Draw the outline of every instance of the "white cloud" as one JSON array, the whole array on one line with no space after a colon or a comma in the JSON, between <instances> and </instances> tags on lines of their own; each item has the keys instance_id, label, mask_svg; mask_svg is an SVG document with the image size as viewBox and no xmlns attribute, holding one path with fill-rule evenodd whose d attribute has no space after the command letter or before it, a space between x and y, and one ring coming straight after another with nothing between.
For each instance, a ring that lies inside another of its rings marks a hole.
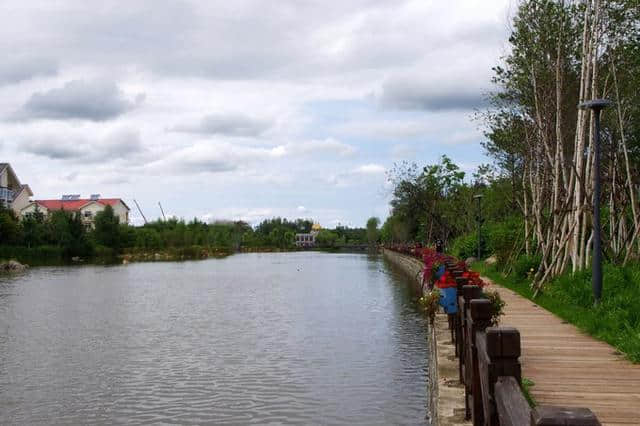
<instances>
[{"instance_id":1,"label":"white cloud","mask_svg":"<svg viewBox=\"0 0 640 426\"><path fill-rule=\"evenodd\" d=\"M2 161L10 161L23 181L28 182L39 197L95 192L138 199L144 206L156 206L160 198L172 214L187 218L209 214L225 219L299 215L298 205L327 225L335 222L362 224L382 202L375 192L385 185L384 172L396 158L407 157L420 163L429 162L446 153L459 163L471 163L481 156L480 135L468 118L487 86L490 68L503 52L509 0L445 2L409 0L298 1L285 0L268 4L261 0L215 1L131 0L125 8L116 0L98 2L5 0L0 21L0 121ZM148 207L150 218L160 214L157 208Z\"/></svg>"},{"instance_id":2,"label":"white cloud","mask_svg":"<svg viewBox=\"0 0 640 426\"><path fill-rule=\"evenodd\" d=\"M329 138L321 140L313 140L303 141L295 143L291 143L285 146L286 151L294 155L306 155L310 156L323 154L344 157L351 156L357 152L357 150L354 146L344 143L332 138Z\"/></svg>"},{"instance_id":3,"label":"white cloud","mask_svg":"<svg viewBox=\"0 0 640 426\"><path fill-rule=\"evenodd\" d=\"M386 170L384 166L377 164L367 164L356 167L353 171L353 173L358 174L369 175L373 175L384 174Z\"/></svg>"},{"instance_id":4,"label":"white cloud","mask_svg":"<svg viewBox=\"0 0 640 426\"><path fill-rule=\"evenodd\" d=\"M216 135L237 136L251 137L252 136L258 136L265 132L271 125L267 120L260 119L242 114L224 113L226 114L212 114L204 116L196 123L175 126L172 130L177 131L191 133Z\"/></svg>"},{"instance_id":5,"label":"white cloud","mask_svg":"<svg viewBox=\"0 0 640 426\"><path fill-rule=\"evenodd\" d=\"M158 173L165 172L193 174L204 173L216 173L233 171L254 162L266 161L279 158L285 155L285 149L281 146L270 148L250 147L224 142L202 142L177 150L167 156L148 165L148 170Z\"/></svg>"}]
</instances>

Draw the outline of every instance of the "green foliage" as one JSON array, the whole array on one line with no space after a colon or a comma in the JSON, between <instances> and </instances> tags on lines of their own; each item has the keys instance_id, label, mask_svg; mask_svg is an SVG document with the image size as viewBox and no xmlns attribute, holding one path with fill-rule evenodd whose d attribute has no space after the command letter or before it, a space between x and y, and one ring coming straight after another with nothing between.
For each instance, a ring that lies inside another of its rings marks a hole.
<instances>
[{"instance_id":1,"label":"green foliage","mask_svg":"<svg viewBox=\"0 0 640 426\"><path fill-rule=\"evenodd\" d=\"M464 182L465 175L453 161L444 155L438 164L425 166L420 172L416 164L403 163L395 166L387 178L394 186L393 197L391 202L392 212L383 225L381 231L381 239L385 242L421 241L433 244L438 237L446 243L450 240L452 253L462 258L477 256L477 234L478 220L482 220L481 256L496 253L501 260L508 258L508 252L512 250L522 232L523 222L517 215L518 211L516 200L520 185L507 175L497 173L491 165L480 165L473 175L474 183ZM474 197L475 195L482 195L481 204Z\"/></svg>"},{"instance_id":2,"label":"green foliage","mask_svg":"<svg viewBox=\"0 0 640 426\"><path fill-rule=\"evenodd\" d=\"M325 229L321 229L316 237L316 243L319 247L324 248L335 248L339 235L336 233Z\"/></svg>"},{"instance_id":3,"label":"green foliage","mask_svg":"<svg viewBox=\"0 0 640 426\"><path fill-rule=\"evenodd\" d=\"M516 217L512 217L504 221L490 224L486 226L486 248L490 254L495 254L498 260L499 266L505 266L515 251L519 250L519 245L523 238L523 223L521 219Z\"/></svg>"},{"instance_id":4,"label":"green foliage","mask_svg":"<svg viewBox=\"0 0 640 426\"><path fill-rule=\"evenodd\" d=\"M399 215L390 215L383 225L381 231L381 237L382 241L387 243L396 242L405 242L415 238L410 232L410 227Z\"/></svg>"},{"instance_id":5,"label":"green foliage","mask_svg":"<svg viewBox=\"0 0 640 426\"><path fill-rule=\"evenodd\" d=\"M28 247L34 247L43 244L45 240L45 219L42 213L36 204L36 208L35 212L27 215L21 221L23 237L23 243Z\"/></svg>"},{"instance_id":6,"label":"green foliage","mask_svg":"<svg viewBox=\"0 0 640 426\"><path fill-rule=\"evenodd\" d=\"M520 280L524 280L532 277L537 270L539 265L541 261L541 256L537 255L521 255L515 262L513 266L513 274L516 279Z\"/></svg>"},{"instance_id":7,"label":"green foliage","mask_svg":"<svg viewBox=\"0 0 640 426\"><path fill-rule=\"evenodd\" d=\"M464 201L470 198L470 189L463 181L465 175L454 162L446 156L442 156L439 163L425 166L421 171L416 164L404 163L396 164L387 177L390 183L394 186L393 197L391 201L393 222L391 230L392 236L401 241L405 240L405 235L392 235L406 232L409 239L429 241L439 238L445 241L451 237L455 237L468 228L469 215Z\"/></svg>"},{"instance_id":8,"label":"green foliage","mask_svg":"<svg viewBox=\"0 0 640 426\"><path fill-rule=\"evenodd\" d=\"M532 380L524 377L522 379L521 386L524 396L528 403L531 408L535 408L537 404L534 398L531 394L531 389L535 384Z\"/></svg>"},{"instance_id":9,"label":"green foliage","mask_svg":"<svg viewBox=\"0 0 640 426\"><path fill-rule=\"evenodd\" d=\"M476 257L477 255L478 237L477 233L471 232L464 235L457 237L453 242L451 248L451 253L455 256L461 259L466 259L470 257ZM483 244L482 252L486 254L487 250ZM486 243L486 238L483 238L482 241Z\"/></svg>"},{"instance_id":10,"label":"green foliage","mask_svg":"<svg viewBox=\"0 0 640 426\"><path fill-rule=\"evenodd\" d=\"M108 204L104 209L96 214L94 221L94 228L93 235L97 243L115 250L119 249L121 245L122 234L119 221L119 217L114 213L113 208Z\"/></svg>"},{"instance_id":11,"label":"green foliage","mask_svg":"<svg viewBox=\"0 0 640 426\"><path fill-rule=\"evenodd\" d=\"M439 289L434 287L434 288L424 294L418 301L419 305L423 312L425 312L429 318L431 323L433 324L435 316L438 311L439 307L439 303L441 296Z\"/></svg>"},{"instance_id":12,"label":"green foliage","mask_svg":"<svg viewBox=\"0 0 640 426\"><path fill-rule=\"evenodd\" d=\"M8 209L1 205L0 206L0 244L5 245L9 245L14 244L19 241L19 233L20 235L19 225L14 213L11 209Z\"/></svg>"},{"instance_id":13,"label":"green foliage","mask_svg":"<svg viewBox=\"0 0 640 426\"><path fill-rule=\"evenodd\" d=\"M63 263L69 259L66 259L62 248L50 245L41 245L36 247L12 246L0 246L0 259L15 259L22 263L28 264L32 266L45 265L55 265Z\"/></svg>"},{"instance_id":14,"label":"green foliage","mask_svg":"<svg viewBox=\"0 0 640 426\"><path fill-rule=\"evenodd\" d=\"M336 242L337 245L354 244L363 244L367 243L366 229L360 228L351 228L343 226L335 226L337 227L331 231L338 235L338 239Z\"/></svg>"},{"instance_id":15,"label":"green foliage","mask_svg":"<svg viewBox=\"0 0 640 426\"><path fill-rule=\"evenodd\" d=\"M500 295L497 291L485 290L483 293L484 298L485 298L491 302L492 309L491 324L493 326L498 326L500 321L500 317L504 315L504 308L506 304L503 300Z\"/></svg>"},{"instance_id":16,"label":"green foliage","mask_svg":"<svg viewBox=\"0 0 640 426\"><path fill-rule=\"evenodd\" d=\"M523 221L518 217L505 218L502 222L494 222L483 225L481 232L481 257L483 257L495 254L498 260L498 264L502 267L506 266L507 262L513 257L513 253L519 249L523 239ZM471 257L477 257L478 238L477 229L460 236L454 240L452 244L451 253L457 257L464 259Z\"/></svg>"},{"instance_id":17,"label":"green foliage","mask_svg":"<svg viewBox=\"0 0 640 426\"><path fill-rule=\"evenodd\" d=\"M380 219L376 217L372 217L367 220L366 227L367 242L371 245L373 245L378 242L379 234L378 227L380 223Z\"/></svg>"}]
</instances>

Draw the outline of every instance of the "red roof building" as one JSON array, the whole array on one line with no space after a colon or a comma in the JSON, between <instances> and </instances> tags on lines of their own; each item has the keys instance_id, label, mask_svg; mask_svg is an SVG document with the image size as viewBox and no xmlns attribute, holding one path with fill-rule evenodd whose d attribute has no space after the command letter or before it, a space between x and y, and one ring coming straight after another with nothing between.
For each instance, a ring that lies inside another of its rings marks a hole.
<instances>
[{"instance_id":1,"label":"red roof building","mask_svg":"<svg viewBox=\"0 0 640 426\"><path fill-rule=\"evenodd\" d=\"M102 210L108 205L113 208L115 215L119 217L121 223L128 223L129 219L129 208L123 200L118 198L93 198L87 199L73 198L71 199L62 199L36 200L32 202L21 211L21 215L24 216L33 213L37 210L47 215L52 211L64 210L70 212L76 212L80 214L87 225L92 225L95 215Z\"/></svg>"}]
</instances>

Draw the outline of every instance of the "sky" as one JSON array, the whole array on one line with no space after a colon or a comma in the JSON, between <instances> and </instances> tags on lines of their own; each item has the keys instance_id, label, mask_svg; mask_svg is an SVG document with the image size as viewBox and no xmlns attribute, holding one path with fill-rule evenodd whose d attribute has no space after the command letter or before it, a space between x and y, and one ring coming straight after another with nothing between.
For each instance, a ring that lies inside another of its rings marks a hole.
<instances>
[{"instance_id":1,"label":"sky","mask_svg":"<svg viewBox=\"0 0 640 426\"><path fill-rule=\"evenodd\" d=\"M514 0L449 1L359 0L110 1L2 0L0 30L0 162L10 162L22 182L30 185L36 199L60 198L63 193L122 198L131 208L132 224L143 223L132 200L137 200L147 219L160 217L159 201L168 215L206 220L244 220L254 224L269 217L312 218L324 226L363 226L370 216L387 217L391 190L385 175L395 162L406 160L422 165L434 163L445 153L469 173L486 159L481 146L482 130L473 117L491 89L491 70L505 53Z\"/></svg>"}]
</instances>

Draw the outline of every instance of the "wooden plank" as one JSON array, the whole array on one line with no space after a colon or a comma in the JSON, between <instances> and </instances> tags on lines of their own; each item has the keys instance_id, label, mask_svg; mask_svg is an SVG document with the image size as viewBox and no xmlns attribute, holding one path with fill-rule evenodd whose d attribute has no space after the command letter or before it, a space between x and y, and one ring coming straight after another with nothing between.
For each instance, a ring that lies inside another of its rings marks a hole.
<instances>
[{"instance_id":1,"label":"wooden plank","mask_svg":"<svg viewBox=\"0 0 640 426\"><path fill-rule=\"evenodd\" d=\"M499 377L495 387L495 395L496 407L501 426L520 426L529 424L530 414L530 408L522 393L519 385L514 377Z\"/></svg>"},{"instance_id":2,"label":"wooden plank","mask_svg":"<svg viewBox=\"0 0 640 426\"><path fill-rule=\"evenodd\" d=\"M500 326L511 326L520 330L522 351L522 375L535 383L530 392L538 404L572 407L586 407L592 410L603 425L640 425L640 365L632 364L607 343L595 339L535 304L510 290L492 284L490 288L497 290L506 303L505 314Z\"/></svg>"}]
</instances>

